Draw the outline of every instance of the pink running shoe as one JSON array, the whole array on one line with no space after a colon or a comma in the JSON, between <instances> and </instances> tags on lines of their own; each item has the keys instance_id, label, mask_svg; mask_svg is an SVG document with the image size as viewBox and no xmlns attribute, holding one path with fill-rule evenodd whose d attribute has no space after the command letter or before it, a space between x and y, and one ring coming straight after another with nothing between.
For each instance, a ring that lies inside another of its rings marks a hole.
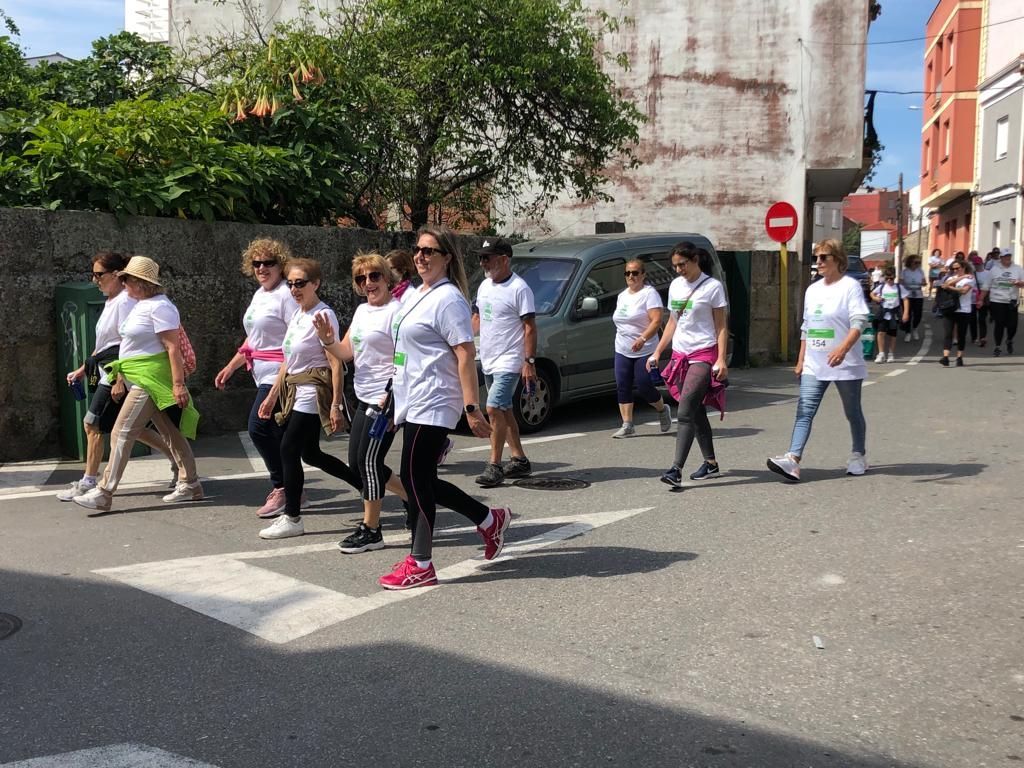
<instances>
[{"instance_id":1,"label":"pink running shoe","mask_svg":"<svg viewBox=\"0 0 1024 768\"><path fill-rule=\"evenodd\" d=\"M437 584L437 578L433 562L425 569L418 567L415 559L410 555L401 562L395 564L393 572L379 578L379 582L382 587L389 590L403 590L417 587L432 586Z\"/></svg>"},{"instance_id":2,"label":"pink running shoe","mask_svg":"<svg viewBox=\"0 0 1024 768\"><path fill-rule=\"evenodd\" d=\"M454 445L453 441L449 438L446 438L446 443L439 456L436 465L441 466L445 464L450 453Z\"/></svg>"},{"instance_id":3,"label":"pink running shoe","mask_svg":"<svg viewBox=\"0 0 1024 768\"><path fill-rule=\"evenodd\" d=\"M511 521L511 510L507 507L490 508L494 521L491 527L485 531L482 527L477 529L484 541L485 549L484 560L492 560L500 554L504 545L504 535Z\"/></svg>"},{"instance_id":4,"label":"pink running shoe","mask_svg":"<svg viewBox=\"0 0 1024 768\"><path fill-rule=\"evenodd\" d=\"M268 495L264 504L257 510L256 514L258 518L267 519L276 517L284 512L286 503L284 488L274 488Z\"/></svg>"}]
</instances>

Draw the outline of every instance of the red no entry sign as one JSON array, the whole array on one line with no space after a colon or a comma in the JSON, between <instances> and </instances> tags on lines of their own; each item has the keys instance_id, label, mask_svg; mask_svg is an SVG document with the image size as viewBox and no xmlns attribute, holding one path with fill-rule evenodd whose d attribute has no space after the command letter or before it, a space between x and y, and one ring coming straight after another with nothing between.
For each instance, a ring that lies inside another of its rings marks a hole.
<instances>
[{"instance_id":1,"label":"red no entry sign","mask_svg":"<svg viewBox=\"0 0 1024 768\"><path fill-rule=\"evenodd\" d=\"M768 237L776 242L785 243L792 239L796 233L798 226L798 217L796 209L790 204L786 202L777 202L770 207L765 218L765 227Z\"/></svg>"}]
</instances>

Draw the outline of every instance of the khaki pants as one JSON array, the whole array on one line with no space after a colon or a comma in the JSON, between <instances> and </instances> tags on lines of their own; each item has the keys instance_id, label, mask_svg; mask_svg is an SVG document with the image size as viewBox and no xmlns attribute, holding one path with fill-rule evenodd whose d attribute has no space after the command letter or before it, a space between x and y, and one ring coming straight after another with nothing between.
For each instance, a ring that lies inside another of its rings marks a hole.
<instances>
[{"instance_id":1,"label":"khaki pants","mask_svg":"<svg viewBox=\"0 0 1024 768\"><path fill-rule=\"evenodd\" d=\"M165 412L159 410L145 390L140 387L132 387L127 394L117 419L112 429L110 457L98 486L105 494L113 494L116 490L130 457L134 444L147 425L151 421L170 450L172 456L179 468L179 481L193 483L198 479L194 457L187 439L183 437Z\"/></svg>"}]
</instances>

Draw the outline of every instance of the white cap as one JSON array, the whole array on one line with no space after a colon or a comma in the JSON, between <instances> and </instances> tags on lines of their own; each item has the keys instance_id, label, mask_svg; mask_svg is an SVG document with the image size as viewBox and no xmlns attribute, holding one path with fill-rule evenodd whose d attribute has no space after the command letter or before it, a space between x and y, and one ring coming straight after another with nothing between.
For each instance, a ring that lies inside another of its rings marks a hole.
<instances>
[{"instance_id":1,"label":"white cap","mask_svg":"<svg viewBox=\"0 0 1024 768\"><path fill-rule=\"evenodd\" d=\"M1007 256L1012 256L1013 253L1011 248L1003 248L1001 249L1000 250L1000 257Z\"/></svg>"}]
</instances>

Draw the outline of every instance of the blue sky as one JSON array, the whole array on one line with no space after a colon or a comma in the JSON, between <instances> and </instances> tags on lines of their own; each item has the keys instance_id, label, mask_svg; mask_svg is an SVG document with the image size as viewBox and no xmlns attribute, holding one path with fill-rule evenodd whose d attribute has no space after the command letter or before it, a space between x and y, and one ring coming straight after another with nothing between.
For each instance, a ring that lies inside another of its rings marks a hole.
<instances>
[{"instance_id":1,"label":"blue sky","mask_svg":"<svg viewBox=\"0 0 1024 768\"><path fill-rule=\"evenodd\" d=\"M92 39L123 30L124 0L0 0L0 7L17 22L22 32L20 40L28 55L41 55L57 51L74 58L88 55ZM921 95L903 96L879 94L876 100L875 126L886 149L881 163L873 181L874 185L895 187L899 173L903 171L905 187L912 187L919 181L921 112L907 109L924 103ZM924 41L918 41L896 45L869 45L868 50L866 88L906 91L923 89L923 61ZM927 19L936 4L931 0L882 0L882 14L870 29L869 42L922 37Z\"/></svg>"}]
</instances>

